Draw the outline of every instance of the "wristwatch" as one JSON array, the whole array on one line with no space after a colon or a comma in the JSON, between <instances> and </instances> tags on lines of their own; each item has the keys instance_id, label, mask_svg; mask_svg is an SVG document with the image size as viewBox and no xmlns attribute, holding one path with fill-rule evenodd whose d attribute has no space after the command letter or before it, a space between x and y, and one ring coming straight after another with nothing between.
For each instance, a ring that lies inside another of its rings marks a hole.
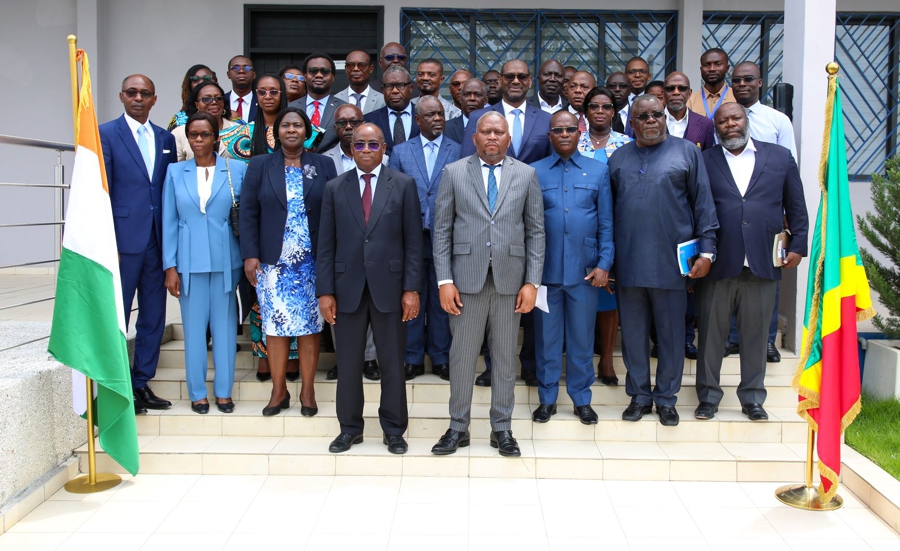
<instances>
[{"instance_id":1,"label":"wristwatch","mask_svg":"<svg viewBox=\"0 0 900 551\"><path fill-rule=\"evenodd\" d=\"M716 254L714 253L700 253L700 257L710 260L710 263L714 263L716 259Z\"/></svg>"},{"instance_id":2,"label":"wristwatch","mask_svg":"<svg viewBox=\"0 0 900 551\"><path fill-rule=\"evenodd\" d=\"M540 285L541 284L530 283L536 288L534 289L539 289Z\"/></svg>"}]
</instances>

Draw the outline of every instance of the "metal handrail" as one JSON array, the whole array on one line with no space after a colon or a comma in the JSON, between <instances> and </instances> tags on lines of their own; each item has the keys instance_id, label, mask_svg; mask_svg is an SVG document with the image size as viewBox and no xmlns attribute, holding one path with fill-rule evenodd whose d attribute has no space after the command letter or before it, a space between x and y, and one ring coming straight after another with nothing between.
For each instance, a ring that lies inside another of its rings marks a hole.
<instances>
[{"instance_id":1,"label":"metal handrail","mask_svg":"<svg viewBox=\"0 0 900 551\"><path fill-rule=\"evenodd\" d=\"M68 189L71 187L69 185L41 184L17 183L5 182L0 182L0 186L9 187L22 187L35 188L58 189Z\"/></svg>"},{"instance_id":2,"label":"metal handrail","mask_svg":"<svg viewBox=\"0 0 900 551\"><path fill-rule=\"evenodd\" d=\"M58 151L75 151L75 146L72 144L27 138L0 134L0 143L8 144L57 150Z\"/></svg>"}]
</instances>

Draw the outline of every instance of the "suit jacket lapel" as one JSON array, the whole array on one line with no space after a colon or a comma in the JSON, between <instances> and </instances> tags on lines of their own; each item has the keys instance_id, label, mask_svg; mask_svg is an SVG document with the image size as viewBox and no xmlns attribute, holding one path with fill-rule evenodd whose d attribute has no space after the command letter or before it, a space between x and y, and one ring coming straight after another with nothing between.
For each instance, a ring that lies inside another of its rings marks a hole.
<instances>
[{"instance_id":1,"label":"suit jacket lapel","mask_svg":"<svg viewBox=\"0 0 900 551\"><path fill-rule=\"evenodd\" d=\"M388 108L386 106L378 111L378 117L382 119L381 123L375 120L375 124L382 128L388 130L384 132L384 138L388 148L392 150L394 144L393 140L392 127L390 124L390 120Z\"/></svg>"},{"instance_id":2,"label":"suit jacket lapel","mask_svg":"<svg viewBox=\"0 0 900 551\"><path fill-rule=\"evenodd\" d=\"M684 139L693 143L696 143L695 139L696 125L693 118L690 113L690 109L686 108L688 112L686 115L688 118L686 127L685 132L683 137Z\"/></svg>"},{"instance_id":3,"label":"suit jacket lapel","mask_svg":"<svg viewBox=\"0 0 900 551\"><path fill-rule=\"evenodd\" d=\"M482 161L477 155L472 155L469 159L468 167L469 167L469 179L476 188L476 194L481 200L486 210L490 213L490 208L484 184L484 180L481 167Z\"/></svg>"},{"instance_id":4,"label":"suit jacket lapel","mask_svg":"<svg viewBox=\"0 0 900 551\"><path fill-rule=\"evenodd\" d=\"M536 108L532 105L526 105L524 110L526 115L523 130L521 149L524 151L527 140L532 131L540 109ZM518 158L522 156L522 150L518 154Z\"/></svg>"},{"instance_id":5,"label":"suit jacket lapel","mask_svg":"<svg viewBox=\"0 0 900 551\"><path fill-rule=\"evenodd\" d=\"M504 199L508 193L513 181L513 175L512 160L507 156L503 160L499 184L498 196L495 205L494 213L498 212L502 204Z\"/></svg>"},{"instance_id":6,"label":"suit jacket lapel","mask_svg":"<svg viewBox=\"0 0 900 551\"><path fill-rule=\"evenodd\" d=\"M153 126L153 130L155 143L155 152L154 173L151 177L151 181L155 178L157 171L167 169L163 165L163 158L165 154L163 147L163 134L162 136L163 129ZM163 180L165 176L163 173Z\"/></svg>"},{"instance_id":7,"label":"suit jacket lapel","mask_svg":"<svg viewBox=\"0 0 900 551\"><path fill-rule=\"evenodd\" d=\"M442 168L446 163L447 156L449 155L449 151L450 145L446 136L442 141L435 160L434 169L429 182L429 190L440 182L442 172L438 167Z\"/></svg>"},{"instance_id":8,"label":"suit jacket lapel","mask_svg":"<svg viewBox=\"0 0 900 551\"><path fill-rule=\"evenodd\" d=\"M725 152L724 147L718 146L713 158L718 168L724 175L726 179L730 184L731 189L740 197L740 192L733 177L731 170L725 157Z\"/></svg>"},{"instance_id":9,"label":"suit jacket lapel","mask_svg":"<svg viewBox=\"0 0 900 551\"><path fill-rule=\"evenodd\" d=\"M354 168L344 173L342 183L348 204L362 232L366 234L366 224L364 220L357 170ZM376 191L380 185L382 182L376 182ZM370 211L370 222L372 220Z\"/></svg>"},{"instance_id":10,"label":"suit jacket lapel","mask_svg":"<svg viewBox=\"0 0 900 551\"><path fill-rule=\"evenodd\" d=\"M366 231L366 235L369 235L375 226L386 204L389 195L390 195L393 184L389 169L382 167L381 171L376 183L370 215L369 222ZM360 202L360 211L361 209L361 200Z\"/></svg>"},{"instance_id":11,"label":"suit jacket lapel","mask_svg":"<svg viewBox=\"0 0 900 551\"><path fill-rule=\"evenodd\" d=\"M286 193L286 187L284 167L284 157L280 150L271 155L271 160L269 168L267 172L268 176L268 181L279 200L286 209L288 209Z\"/></svg>"},{"instance_id":12,"label":"suit jacket lapel","mask_svg":"<svg viewBox=\"0 0 900 551\"><path fill-rule=\"evenodd\" d=\"M211 201L223 187L228 187L228 174L227 159L216 155L216 165L211 190L210 199ZM228 194L228 199L231 200L231 192L229 189Z\"/></svg>"},{"instance_id":13,"label":"suit jacket lapel","mask_svg":"<svg viewBox=\"0 0 900 551\"><path fill-rule=\"evenodd\" d=\"M133 134L128 124L125 120L123 115L119 120L119 134L126 148L131 154L138 166L142 168L142 172L147 175L149 182L151 177L148 173L143 157L138 147ZM154 135L158 134L154 131Z\"/></svg>"},{"instance_id":14,"label":"suit jacket lapel","mask_svg":"<svg viewBox=\"0 0 900 551\"><path fill-rule=\"evenodd\" d=\"M188 194L198 207L200 207L200 201L199 197L197 173L198 168L195 162L189 162L185 164L182 183L185 187Z\"/></svg>"},{"instance_id":15,"label":"suit jacket lapel","mask_svg":"<svg viewBox=\"0 0 900 551\"><path fill-rule=\"evenodd\" d=\"M767 148L754 141L754 145L756 149L754 167L747 189L748 194L758 180L761 174L761 172L766 162L768 152Z\"/></svg>"},{"instance_id":16,"label":"suit jacket lapel","mask_svg":"<svg viewBox=\"0 0 900 551\"><path fill-rule=\"evenodd\" d=\"M423 146L420 138L415 146L417 147L412 148L413 154L415 158L421 174L427 179L428 175L427 164L425 156L425 146ZM428 186L430 188L430 181Z\"/></svg>"}]
</instances>

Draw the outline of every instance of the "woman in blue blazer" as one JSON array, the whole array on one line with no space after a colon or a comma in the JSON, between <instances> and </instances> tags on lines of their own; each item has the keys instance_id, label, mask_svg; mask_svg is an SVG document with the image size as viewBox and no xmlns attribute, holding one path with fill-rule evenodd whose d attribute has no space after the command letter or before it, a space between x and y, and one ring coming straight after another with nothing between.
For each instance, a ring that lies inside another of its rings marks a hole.
<instances>
[{"instance_id":1,"label":"woman in blue blazer","mask_svg":"<svg viewBox=\"0 0 900 551\"><path fill-rule=\"evenodd\" d=\"M218 409L225 413L233 413L232 389L234 381L237 315L235 290L240 278L243 263L238 242L230 227L229 215L233 202L239 200L246 167L243 162L223 158L216 155L219 128L216 118L205 112L197 112L190 116L184 128L195 158L169 165L163 192L162 216L163 222L163 266L166 271L166 287L173 296L179 298L184 329L186 380L193 411L205 415L209 410L206 382L207 364L206 328L211 328L215 372L214 391Z\"/></svg>"}]
</instances>

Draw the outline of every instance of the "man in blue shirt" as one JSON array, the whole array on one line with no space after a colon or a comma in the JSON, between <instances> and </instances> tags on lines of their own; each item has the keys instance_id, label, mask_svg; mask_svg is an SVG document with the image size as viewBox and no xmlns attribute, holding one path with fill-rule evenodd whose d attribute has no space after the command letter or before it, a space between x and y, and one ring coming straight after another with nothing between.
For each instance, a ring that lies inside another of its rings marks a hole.
<instances>
[{"instance_id":1,"label":"man in blue shirt","mask_svg":"<svg viewBox=\"0 0 900 551\"><path fill-rule=\"evenodd\" d=\"M600 289L608 284L608 275L614 258L612 202L607 164L579 155L577 147L579 142L578 119L566 110L554 114L551 119L549 138L553 151L549 157L533 163L541 185L547 246L542 281L547 289L548 312L537 311L535 317L536 360L540 405L533 413L533 421L540 423L547 422L557 409L556 405L562 368L563 340L566 346L566 390L573 402L575 414L584 425L596 424L599 418L591 407L591 386L594 381L593 358L593 334Z\"/></svg>"}]
</instances>

